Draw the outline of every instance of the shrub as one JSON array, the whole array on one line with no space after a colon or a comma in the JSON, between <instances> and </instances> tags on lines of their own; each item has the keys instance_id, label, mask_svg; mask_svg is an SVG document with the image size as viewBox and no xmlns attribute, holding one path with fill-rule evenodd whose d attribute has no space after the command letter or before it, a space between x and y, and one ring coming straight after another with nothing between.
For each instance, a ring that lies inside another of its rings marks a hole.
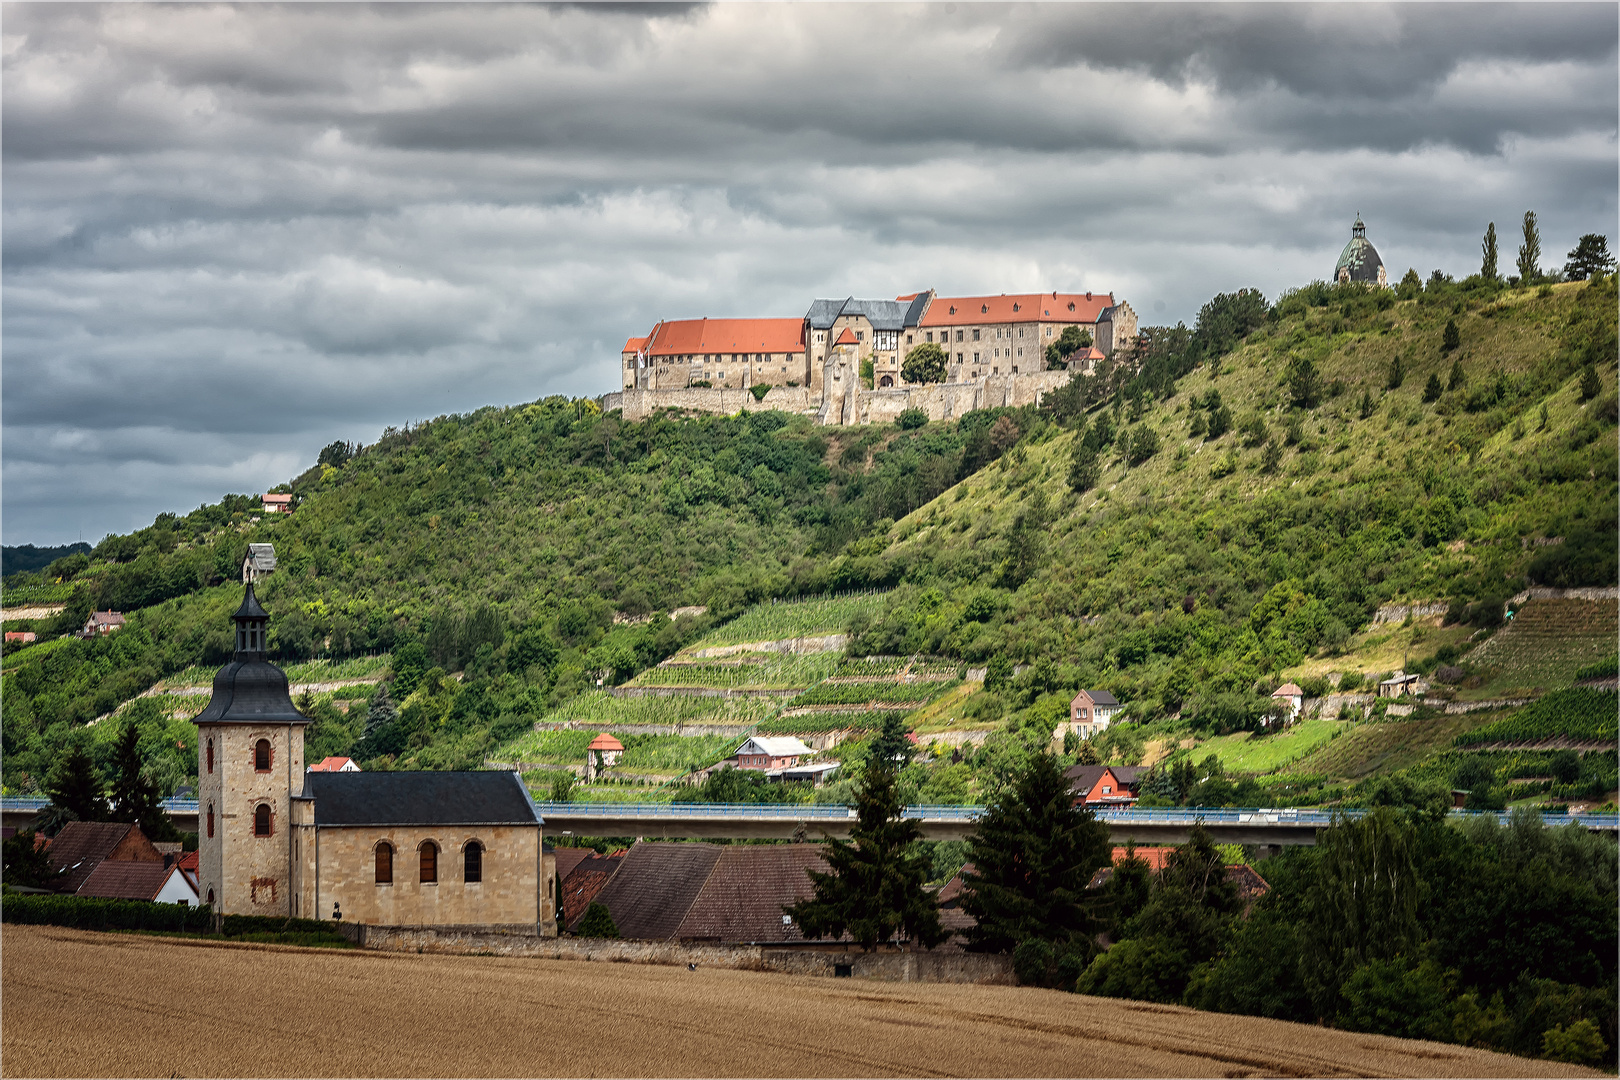
<instances>
[{"instance_id":1,"label":"shrub","mask_svg":"<svg viewBox=\"0 0 1620 1080\"><path fill-rule=\"evenodd\" d=\"M1268 474L1275 473L1281 462L1283 455L1281 447L1268 438L1262 450L1261 465L1261 471Z\"/></svg>"},{"instance_id":2,"label":"shrub","mask_svg":"<svg viewBox=\"0 0 1620 1080\"><path fill-rule=\"evenodd\" d=\"M1340 693L1347 693L1353 691L1363 685L1363 674L1357 671L1348 671L1342 674L1337 688Z\"/></svg>"},{"instance_id":3,"label":"shrub","mask_svg":"<svg viewBox=\"0 0 1620 1080\"><path fill-rule=\"evenodd\" d=\"M751 391L757 402L762 400L772 388L772 384L764 383L766 384L756 384L751 387Z\"/></svg>"},{"instance_id":4,"label":"shrub","mask_svg":"<svg viewBox=\"0 0 1620 1080\"><path fill-rule=\"evenodd\" d=\"M1131 465L1141 465L1157 453L1160 447L1160 441L1157 432L1145 423L1136 426L1129 442L1128 459Z\"/></svg>"},{"instance_id":5,"label":"shrub","mask_svg":"<svg viewBox=\"0 0 1620 1080\"><path fill-rule=\"evenodd\" d=\"M1598 396L1602 389L1601 379L1594 365L1588 364L1582 374L1580 385L1581 401L1588 401Z\"/></svg>"},{"instance_id":6,"label":"shrub","mask_svg":"<svg viewBox=\"0 0 1620 1080\"><path fill-rule=\"evenodd\" d=\"M928 422L927 412L920 408L912 407L901 412L897 419L897 425L903 430L913 430L925 426Z\"/></svg>"},{"instance_id":7,"label":"shrub","mask_svg":"<svg viewBox=\"0 0 1620 1080\"><path fill-rule=\"evenodd\" d=\"M1052 966L1054 955L1052 943L1040 938L1027 938L1016 945L1012 953L1013 971L1020 985L1042 985L1046 982L1048 969Z\"/></svg>"},{"instance_id":8,"label":"shrub","mask_svg":"<svg viewBox=\"0 0 1620 1080\"><path fill-rule=\"evenodd\" d=\"M1454 319L1450 319L1447 323L1443 332L1442 351L1447 354L1457 349L1460 345L1460 334Z\"/></svg>"},{"instance_id":9,"label":"shrub","mask_svg":"<svg viewBox=\"0 0 1620 1080\"><path fill-rule=\"evenodd\" d=\"M577 935L584 938L618 939L621 935L607 907L602 903L593 901L588 907L578 926Z\"/></svg>"},{"instance_id":10,"label":"shrub","mask_svg":"<svg viewBox=\"0 0 1620 1080\"><path fill-rule=\"evenodd\" d=\"M1404 363L1401 357L1397 355L1391 361L1387 370L1386 379L1386 387L1391 390L1399 388L1403 384L1405 374Z\"/></svg>"}]
</instances>

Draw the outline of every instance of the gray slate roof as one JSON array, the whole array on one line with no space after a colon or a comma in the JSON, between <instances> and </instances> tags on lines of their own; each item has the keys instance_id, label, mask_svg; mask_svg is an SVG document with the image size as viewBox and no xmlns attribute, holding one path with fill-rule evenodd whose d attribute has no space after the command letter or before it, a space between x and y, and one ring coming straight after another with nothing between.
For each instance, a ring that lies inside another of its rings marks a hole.
<instances>
[{"instance_id":1,"label":"gray slate roof","mask_svg":"<svg viewBox=\"0 0 1620 1080\"><path fill-rule=\"evenodd\" d=\"M891 300L859 299L851 297L844 300L818 299L813 302L806 316L812 328L825 330L832 327L837 318L844 314L865 316L876 330L897 331L909 326L915 326L922 309L921 297L910 302Z\"/></svg>"},{"instance_id":2,"label":"gray slate roof","mask_svg":"<svg viewBox=\"0 0 1620 1080\"><path fill-rule=\"evenodd\" d=\"M273 544L267 543L249 543L246 561L250 562L255 570L266 572L274 571L276 567L276 557Z\"/></svg>"},{"instance_id":3,"label":"gray slate roof","mask_svg":"<svg viewBox=\"0 0 1620 1080\"><path fill-rule=\"evenodd\" d=\"M316 825L448 825L501 824L537 825L542 819L516 773L503 770L454 772L420 771L403 772L305 773L304 798L314 798Z\"/></svg>"}]
</instances>

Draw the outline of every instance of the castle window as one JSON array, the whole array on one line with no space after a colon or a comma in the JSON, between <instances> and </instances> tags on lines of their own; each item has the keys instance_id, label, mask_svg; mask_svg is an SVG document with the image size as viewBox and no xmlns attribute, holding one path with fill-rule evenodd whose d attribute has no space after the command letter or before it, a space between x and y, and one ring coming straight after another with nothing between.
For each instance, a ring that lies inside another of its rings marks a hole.
<instances>
[{"instance_id":1,"label":"castle window","mask_svg":"<svg viewBox=\"0 0 1620 1080\"><path fill-rule=\"evenodd\" d=\"M1053 336L1053 328L1049 326L1046 329L1046 336L1050 338Z\"/></svg>"},{"instance_id":2,"label":"castle window","mask_svg":"<svg viewBox=\"0 0 1620 1080\"><path fill-rule=\"evenodd\" d=\"M464 881L468 883L476 883L481 882L482 859L483 850L482 845L475 840L467 843L464 849Z\"/></svg>"},{"instance_id":3,"label":"castle window","mask_svg":"<svg viewBox=\"0 0 1620 1080\"><path fill-rule=\"evenodd\" d=\"M214 770L214 748L213 741L211 738L206 741L206 755L207 771L211 774Z\"/></svg>"},{"instance_id":4,"label":"castle window","mask_svg":"<svg viewBox=\"0 0 1620 1080\"><path fill-rule=\"evenodd\" d=\"M419 848L419 883L437 883L437 861L438 849L436 844L431 841L424 841Z\"/></svg>"},{"instance_id":5,"label":"castle window","mask_svg":"<svg viewBox=\"0 0 1620 1080\"><path fill-rule=\"evenodd\" d=\"M972 332L972 340L976 341L980 341L980 329L976 328Z\"/></svg>"},{"instance_id":6,"label":"castle window","mask_svg":"<svg viewBox=\"0 0 1620 1080\"><path fill-rule=\"evenodd\" d=\"M210 887L207 894L207 902L209 905L213 905L215 897L214 896L214 890Z\"/></svg>"},{"instance_id":7,"label":"castle window","mask_svg":"<svg viewBox=\"0 0 1620 1080\"><path fill-rule=\"evenodd\" d=\"M256 772L269 772L271 768L271 746L268 739L260 739L255 743L254 752L254 767Z\"/></svg>"},{"instance_id":8,"label":"castle window","mask_svg":"<svg viewBox=\"0 0 1620 1080\"><path fill-rule=\"evenodd\" d=\"M207 837L212 838L215 832L215 818L213 805L211 804L207 807L206 822L206 833Z\"/></svg>"},{"instance_id":9,"label":"castle window","mask_svg":"<svg viewBox=\"0 0 1620 1080\"><path fill-rule=\"evenodd\" d=\"M375 882L379 884L391 884L393 880L393 846L386 842L382 842L377 845L375 852Z\"/></svg>"},{"instance_id":10,"label":"castle window","mask_svg":"<svg viewBox=\"0 0 1620 1080\"><path fill-rule=\"evenodd\" d=\"M961 343L964 339L964 332L961 330L956 330L956 341Z\"/></svg>"},{"instance_id":11,"label":"castle window","mask_svg":"<svg viewBox=\"0 0 1620 1080\"><path fill-rule=\"evenodd\" d=\"M268 804L261 803L254 809L254 836L259 837L267 837L272 835L272 827L271 810Z\"/></svg>"}]
</instances>

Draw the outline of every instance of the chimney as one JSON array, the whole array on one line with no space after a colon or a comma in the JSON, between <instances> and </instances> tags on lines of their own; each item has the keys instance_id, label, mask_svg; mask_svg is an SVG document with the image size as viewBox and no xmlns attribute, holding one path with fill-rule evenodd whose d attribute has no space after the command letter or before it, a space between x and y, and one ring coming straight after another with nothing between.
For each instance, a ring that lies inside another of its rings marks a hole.
<instances>
[{"instance_id":1,"label":"chimney","mask_svg":"<svg viewBox=\"0 0 1620 1080\"><path fill-rule=\"evenodd\" d=\"M1088 291L1086 294L1086 300L1091 301L1093 297L1092 292Z\"/></svg>"}]
</instances>

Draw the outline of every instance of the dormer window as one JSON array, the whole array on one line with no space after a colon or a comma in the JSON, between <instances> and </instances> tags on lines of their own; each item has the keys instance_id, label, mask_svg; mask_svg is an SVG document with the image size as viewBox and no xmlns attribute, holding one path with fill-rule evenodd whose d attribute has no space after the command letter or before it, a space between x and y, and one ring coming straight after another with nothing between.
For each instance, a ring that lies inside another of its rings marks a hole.
<instances>
[{"instance_id":1,"label":"dormer window","mask_svg":"<svg viewBox=\"0 0 1620 1080\"><path fill-rule=\"evenodd\" d=\"M1012 309L1015 313L1021 311L1021 305L1015 302L1013 305Z\"/></svg>"},{"instance_id":2,"label":"dormer window","mask_svg":"<svg viewBox=\"0 0 1620 1080\"><path fill-rule=\"evenodd\" d=\"M1068 310L1072 312L1072 311L1076 310L1076 306L1074 302L1071 301L1068 305Z\"/></svg>"},{"instance_id":3,"label":"dormer window","mask_svg":"<svg viewBox=\"0 0 1620 1080\"><path fill-rule=\"evenodd\" d=\"M953 304L949 309L949 314L954 316L956 313L956 309Z\"/></svg>"},{"instance_id":4,"label":"dormer window","mask_svg":"<svg viewBox=\"0 0 1620 1080\"><path fill-rule=\"evenodd\" d=\"M981 314L988 314L988 308L987 304L981 304Z\"/></svg>"}]
</instances>

